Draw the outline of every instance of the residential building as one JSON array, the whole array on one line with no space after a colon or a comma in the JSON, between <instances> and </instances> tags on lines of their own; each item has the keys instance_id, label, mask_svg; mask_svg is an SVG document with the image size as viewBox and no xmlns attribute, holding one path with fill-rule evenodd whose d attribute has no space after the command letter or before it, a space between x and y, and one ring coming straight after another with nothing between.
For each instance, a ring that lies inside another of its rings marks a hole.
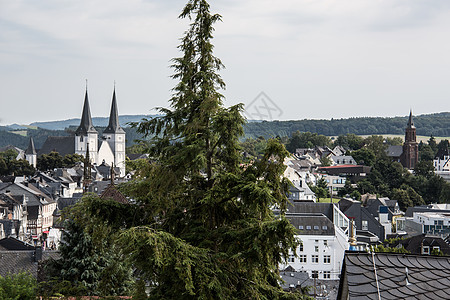
<instances>
[{"instance_id":1,"label":"residential building","mask_svg":"<svg viewBox=\"0 0 450 300\"><path fill-rule=\"evenodd\" d=\"M389 220L389 209L385 206L379 207L378 214L373 215L370 210L363 206L361 202L351 199L341 199L338 204L339 209L349 218L353 218L356 229L358 241L367 243L369 245L385 239L387 234L391 233L392 228L391 223ZM376 239L373 237L379 237Z\"/></svg>"},{"instance_id":2,"label":"residential building","mask_svg":"<svg viewBox=\"0 0 450 300\"><path fill-rule=\"evenodd\" d=\"M413 212L413 217L405 217L397 219L397 227L398 231L402 231L409 235L424 234L428 234L440 236L446 238L450 233L450 213L445 212L433 211L427 212Z\"/></svg>"},{"instance_id":3,"label":"residential building","mask_svg":"<svg viewBox=\"0 0 450 300\"><path fill-rule=\"evenodd\" d=\"M330 175L326 174L318 174L319 177L324 179L326 181L328 189L331 195L336 196L338 195L339 190L343 189L345 185L345 183L347 179L346 177Z\"/></svg>"},{"instance_id":4,"label":"residential building","mask_svg":"<svg viewBox=\"0 0 450 300\"><path fill-rule=\"evenodd\" d=\"M355 165L357 164L353 157L348 155L330 155L329 157L331 161L333 166L338 165Z\"/></svg>"},{"instance_id":5,"label":"residential building","mask_svg":"<svg viewBox=\"0 0 450 300\"><path fill-rule=\"evenodd\" d=\"M435 169L435 173L440 176L445 180L450 183L450 156L449 149L447 148L445 149L440 149L440 150L437 154L436 158L433 160L433 164Z\"/></svg>"},{"instance_id":6,"label":"residential building","mask_svg":"<svg viewBox=\"0 0 450 300\"><path fill-rule=\"evenodd\" d=\"M40 237L42 233L49 230L53 225L53 213L56 208L56 202L36 187L28 182L24 182L20 183L0 183L0 194L6 194L11 196L15 199L22 199L22 211L26 211L26 235L36 240ZM18 214L17 218L19 218L20 210L18 210ZM21 219L25 221L25 218Z\"/></svg>"},{"instance_id":7,"label":"residential building","mask_svg":"<svg viewBox=\"0 0 450 300\"><path fill-rule=\"evenodd\" d=\"M384 244L385 246L395 248L404 248L412 254L429 255L433 254L433 251L440 252L445 255L450 256L450 246L441 237L433 235L420 234L408 238L396 239L392 242Z\"/></svg>"},{"instance_id":8,"label":"residential building","mask_svg":"<svg viewBox=\"0 0 450 300\"><path fill-rule=\"evenodd\" d=\"M298 258L292 252L286 264L279 267L283 270L290 265L294 270L307 272L311 278L316 278L326 280L336 280L339 276L345 250L349 248L348 239L348 218L339 210L335 204L329 203L318 203L298 202L290 206L286 216L289 220L296 230L296 238L301 242L296 251Z\"/></svg>"}]
</instances>

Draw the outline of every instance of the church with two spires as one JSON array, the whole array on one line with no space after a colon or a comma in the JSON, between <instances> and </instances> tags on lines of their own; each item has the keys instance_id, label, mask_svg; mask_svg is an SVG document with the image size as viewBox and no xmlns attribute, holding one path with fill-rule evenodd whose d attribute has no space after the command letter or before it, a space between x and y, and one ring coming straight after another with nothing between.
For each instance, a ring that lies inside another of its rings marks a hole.
<instances>
[{"instance_id":1,"label":"church with two spires","mask_svg":"<svg viewBox=\"0 0 450 300\"><path fill-rule=\"evenodd\" d=\"M58 153L63 156L70 154L78 154L86 156L87 150L92 164L97 165L106 164L114 167L120 170L120 177L125 176L125 162L126 156L125 152L126 142L126 134L119 122L116 95L114 88L108 126L104 130L100 139L98 131L94 128L91 116L87 89L86 89L81 121L73 136L48 136L41 149L36 152L33 141L30 139L30 145L25 153L26 159L35 166L37 156L44 154L48 154L53 151Z\"/></svg>"}]
</instances>

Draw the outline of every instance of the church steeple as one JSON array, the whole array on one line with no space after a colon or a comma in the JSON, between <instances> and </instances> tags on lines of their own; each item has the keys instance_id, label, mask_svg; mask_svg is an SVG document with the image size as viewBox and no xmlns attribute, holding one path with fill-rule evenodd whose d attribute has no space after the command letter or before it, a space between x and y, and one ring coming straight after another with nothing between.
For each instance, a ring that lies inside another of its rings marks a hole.
<instances>
[{"instance_id":1,"label":"church steeple","mask_svg":"<svg viewBox=\"0 0 450 300\"><path fill-rule=\"evenodd\" d=\"M115 89L114 87L112 102L111 107L108 127L104 130L104 133L116 133L120 132L121 133L125 132L121 127L119 123L118 111L117 107L116 94Z\"/></svg>"},{"instance_id":2,"label":"church steeple","mask_svg":"<svg viewBox=\"0 0 450 300\"><path fill-rule=\"evenodd\" d=\"M85 98L82 115L81 121L79 126L75 132L76 136L83 135L87 135L87 133L97 133L97 132L93 126L92 120L91 117L90 109L89 105L87 87L86 89Z\"/></svg>"},{"instance_id":3,"label":"church steeple","mask_svg":"<svg viewBox=\"0 0 450 300\"><path fill-rule=\"evenodd\" d=\"M34 142L32 137L31 136L29 142L28 147L25 152L25 154L30 155L36 155L37 153L35 149Z\"/></svg>"},{"instance_id":4,"label":"church steeple","mask_svg":"<svg viewBox=\"0 0 450 300\"><path fill-rule=\"evenodd\" d=\"M35 168L36 168L37 162L37 153L35 149L34 142L32 137L30 137L29 143L28 147L25 152L25 158L29 163L31 165Z\"/></svg>"},{"instance_id":5,"label":"church steeple","mask_svg":"<svg viewBox=\"0 0 450 300\"><path fill-rule=\"evenodd\" d=\"M414 169L418 162L418 144L416 138L416 128L414 125L412 115L412 111L411 109L407 126L405 130L405 141L403 145L403 152L400 158L402 165L406 168L410 169Z\"/></svg>"},{"instance_id":6,"label":"church steeple","mask_svg":"<svg viewBox=\"0 0 450 300\"><path fill-rule=\"evenodd\" d=\"M415 128L412 117L412 110L410 110L409 120L408 121L407 128Z\"/></svg>"}]
</instances>

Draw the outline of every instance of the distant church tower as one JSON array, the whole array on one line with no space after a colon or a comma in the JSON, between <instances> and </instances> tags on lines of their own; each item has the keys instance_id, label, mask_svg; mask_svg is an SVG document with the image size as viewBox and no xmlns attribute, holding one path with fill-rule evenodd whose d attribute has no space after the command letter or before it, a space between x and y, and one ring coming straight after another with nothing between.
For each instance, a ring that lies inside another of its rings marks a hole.
<instances>
[{"instance_id":1,"label":"distant church tower","mask_svg":"<svg viewBox=\"0 0 450 300\"><path fill-rule=\"evenodd\" d=\"M37 153L35 149L34 142L32 137L30 137L29 143L28 147L25 152L25 158L28 162L29 164L35 168L36 168L37 160Z\"/></svg>"},{"instance_id":2,"label":"distant church tower","mask_svg":"<svg viewBox=\"0 0 450 300\"><path fill-rule=\"evenodd\" d=\"M103 137L105 138L114 154L114 166L120 168L120 175L121 177L125 176L125 131L121 127L119 123L117 104L116 98L115 87L114 89L109 120L109 124L103 132Z\"/></svg>"},{"instance_id":3,"label":"distant church tower","mask_svg":"<svg viewBox=\"0 0 450 300\"><path fill-rule=\"evenodd\" d=\"M405 131L405 141L403 145L403 152L401 156L401 162L404 167L410 169L414 169L418 162L418 144L416 140L416 129L413 122L412 117L412 111L410 111L409 121L408 122L407 127Z\"/></svg>"},{"instance_id":4,"label":"distant church tower","mask_svg":"<svg viewBox=\"0 0 450 300\"><path fill-rule=\"evenodd\" d=\"M79 126L75 132L75 154L85 155L88 145L89 147L89 151L92 163L97 163L98 149L98 133L94 127L92 122L89 104L87 88L86 89L85 98L82 115L81 121Z\"/></svg>"}]
</instances>

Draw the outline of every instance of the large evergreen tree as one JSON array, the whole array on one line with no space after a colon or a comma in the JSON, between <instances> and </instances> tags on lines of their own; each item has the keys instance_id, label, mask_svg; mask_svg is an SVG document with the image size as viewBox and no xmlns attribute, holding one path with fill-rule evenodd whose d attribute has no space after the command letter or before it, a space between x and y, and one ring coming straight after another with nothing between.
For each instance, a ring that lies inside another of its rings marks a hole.
<instances>
[{"instance_id":1,"label":"large evergreen tree","mask_svg":"<svg viewBox=\"0 0 450 300\"><path fill-rule=\"evenodd\" d=\"M214 23L221 19L220 15L210 13L210 5L204 0L189 0L179 18L187 18L192 21L179 46L183 56L173 60L174 78L178 80L168 109L160 109L162 116L141 122L138 126L139 132L153 137L150 151L153 163L141 170L137 179L124 187L124 191L136 201L136 205L121 205L108 200L92 199L87 203L88 211L108 221L111 226L123 231L120 240L125 250L129 254L140 277L152 285L151 296L156 299L270 299L291 298L298 299L298 295L283 292L279 285L278 265L297 244L294 235L294 229L284 216L287 202L288 181L281 176L284 169L283 161L288 153L281 144L273 140L268 141L266 151L260 159L249 164L244 164L237 139L243 134L242 104L226 108L222 104L223 96L218 91L226 86L217 72L224 66L213 53L212 36ZM276 207L278 214L272 213Z\"/></svg>"}]
</instances>

